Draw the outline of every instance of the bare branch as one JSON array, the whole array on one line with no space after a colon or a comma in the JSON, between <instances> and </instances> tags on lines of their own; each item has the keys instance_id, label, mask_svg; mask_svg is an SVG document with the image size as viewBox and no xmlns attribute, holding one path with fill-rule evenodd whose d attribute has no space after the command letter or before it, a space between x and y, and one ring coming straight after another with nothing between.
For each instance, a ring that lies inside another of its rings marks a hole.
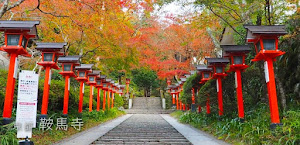
<instances>
[{"instance_id":1,"label":"bare branch","mask_svg":"<svg viewBox=\"0 0 300 145\"><path fill-rule=\"evenodd\" d=\"M26 0L20 0L16 2L12 5L8 6L7 11L12 10L10 9L14 8L18 6Z\"/></svg>"},{"instance_id":2,"label":"bare branch","mask_svg":"<svg viewBox=\"0 0 300 145\"><path fill-rule=\"evenodd\" d=\"M53 13L49 12L47 12L43 11L40 7L40 0L37 0L38 2L37 6L33 9L32 10L28 10L30 11L39 10L41 13L51 15L55 17L68 17L70 16L61 15L57 15Z\"/></svg>"},{"instance_id":3,"label":"bare branch","mask_svg":"<svg viewBox=\"0 0 300 145\"><path fill-rule=\"evenodd\" d=\"M225 5L220 5L220 6L224 6L228 9L232 11L241 19L241 16L236 12L237 11L228 6L224 4ZM225 7L223 7L223 8L224 8Z\"/></svg>"},{"instance_id":4,"label":"bare branch","mask_svg":"<svg viewBox=\"0 0 300 145\"><path fill-rule=\"evenodd\" d=\"M228 24L228 26L238 34L243 37L245 37L245 36L238 32L228 21L221 16L215 12L213 10L211 7L208 7L211 12L215 15L221 19L227 24Z\"/></svg>"},{"instance_id":5,"label":"bare branch","mask_svg":"<svg viewBox=\"0 0 300 145\"><path fill-rule=\"evenodd\" d=\"M36 8L37 9L41 12L45 14L49 14L56 17L68 17L70 16L59 15L53 14L55 13L46 12L42 10L41 11L40 4L40 0L38 0L38 4Z\"/></svg>"},{"instance_id":6,"label":"bare branch","mask_svg":"<svg viewBox=\"0 0 300 145\"><path fill-rule=\"evenodd\" d=\"M4 0L3 6L1 7L0 12L0 18L2 18L2 17L7 11L8 4L8 0Z\"/></svg>"},{"instance_id":7,"label":"bare branch","mask_svg":"<svg viewBox=\"0 0 300 145\"><path fill-rule=\"evenodd\" d=\"M94 7L90 5L83 1L77 0L70 0L68 1L72 1L83 4L87 6L93 10L94 11L95 11Z\"/></svg>"},{"instance_id":8,"label":"bare branch","mask_svg":"<svg viewBox=\"0 0 300 145\"><path fill-rule=\"evenodd\" d=\"M14 13L10 10L8 11L12 14L11 15L9 19L10 20L12 20L13 16L14 18L15 13Z\"/></svg>"}]
</instances>

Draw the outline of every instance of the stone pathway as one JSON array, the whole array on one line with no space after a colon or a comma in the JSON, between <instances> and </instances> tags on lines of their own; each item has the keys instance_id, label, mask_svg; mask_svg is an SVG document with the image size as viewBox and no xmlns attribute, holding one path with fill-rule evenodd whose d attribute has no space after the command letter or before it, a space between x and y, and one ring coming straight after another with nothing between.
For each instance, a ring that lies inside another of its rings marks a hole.
<instances>
[{"instance_id":1,"label":"stone pathway","mask_svg":"<svg viewBox=\"0 0 300 145\"><path fill-rule=\"evenodd\" d=\"M88 145L111 130L117 126L125 120L132 116L132 114L129 114L122 116L113 120L106 122L97 126L84 131L76 134L59 142L54 144L55 145Z\"/></svg>"},{"instance_id":2,"label":"stone pathway","mask_svg":"<svg viewBox=\"0 0 300 145\"><path fill-rule=\"evenodd\" d=\"M93 128L77 134L54 145L103 145L114 144L112 145L130 144L135 145L146 144L183 145L228 145L228 144L215 138L208 134L192 127L188 125L179 123L179 122L168 114L171 110L164 112L167 110L163 110L161 106L160 98L157 97L153 98L144 98L135 98L134 101L133 108L125 111L130 114L128 114L105 123Z\"/></svg>"},{"instance_id":3,"label":"stone pathway","mask_svg":"<svg viewBox=\"0 0 300 145\"><path fill-rule=\"evenodd\" d=\"M133 99L133 105L132 109L128 109L124 111L129 114L168 114L172 112L174 110L166 110L162 109L161 98L159 97L137 97Z\"/></svg>"},{"instance_id":4,"label":"stone pathway","mask_svg":"<svg viewBox=\"0 0 300 145\"><path fill-rule=\"evenodd\" d=\"M113 145L122 144L135 144L133 145L142 144L158 144L187 145L191 145L191 143L164 119L160 115L156 114L135 114L129 118L112 130L92 143L93 144L100 145L115 144Z\"/></svg>"},{"instance_id":5,"label":"stone pathway","mask_svg":"<svg viewBox=\"0 0 300 145\"><path fill-rule=\"evenodd\" d=\"M229 144L221 140L219 140L207 133L193 127L189 125L180 123L174 118L167 114L161 114L160 116L163 118L185 137L193 144L196 145L229 145Z\"/></svg>"}]
</instances>

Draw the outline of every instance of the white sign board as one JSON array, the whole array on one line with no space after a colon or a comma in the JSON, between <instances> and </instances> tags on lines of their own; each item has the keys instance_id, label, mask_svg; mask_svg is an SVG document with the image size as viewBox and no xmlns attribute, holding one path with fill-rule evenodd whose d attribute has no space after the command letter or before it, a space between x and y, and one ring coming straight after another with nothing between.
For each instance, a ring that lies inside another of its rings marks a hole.
<instances>
[{"instance_id":1,"label":"white sign board","mask_svg":"<svg viewBox=\"0 0 300 145\"><path fill-rule=\"evenodd\" d=\"M267 84L269 81L269 77L268 64L266 60L264 63L264 64L265 78Z\"/></svg>"},{"instance_id":2,"label":"white sign board","mask_svg":"<svg viewBox=\"0 0 300 145\"><path fill-rule=\"evenodd\" d=\"M14 73L14 77L16 80L18 73L18 71L19 61L17 56L15 59Z\"/></svg>"},{"instance_id":3,"label":"white sign board","mask_svg":"<svg viewBox=\"0 0 300 145\"><path fill-rule=\"evenodd\" d=\"M37 100L38 90L38 75L31 71L25 71L23 70L19 75L18 93L18 100L26 101L30 101Z\"/></svg>"},{"instance_id":4,"label":"white sign board","mask_svg":"<svg viewBox=\"0 0 300 145\"><path fill-rule=\"evenodd\" d=\"M32 137L32 128L34 128L36 127L36 123L37 105L37 101L27 102L29 101L23 102L25 101L18 100L17 102L17 106L16 123L18 131L17 132L17 138L26 138L28 135L28 139Z\"/></svg>"},{"instance_id":5,"label":"white sign board","mask_svg":"<svg viewBox=\"0 0 300 145\"><path fill-rule=\"evenodd\" d=\"M18 96L17 104L16 123L18 129L17 134L17 138L27 138L25 137L31 138L32 136L32 128L36 127L36 123L37 105L38 84L38 74L34 74L36 73L32 71L22 71L19 75Z\"/></svg>"}]
</instances>

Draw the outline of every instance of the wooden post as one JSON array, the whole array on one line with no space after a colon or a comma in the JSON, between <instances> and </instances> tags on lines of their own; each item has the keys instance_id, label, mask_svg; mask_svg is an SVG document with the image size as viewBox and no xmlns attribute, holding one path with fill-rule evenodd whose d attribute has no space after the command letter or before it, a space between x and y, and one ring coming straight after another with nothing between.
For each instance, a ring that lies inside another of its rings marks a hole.
<instances>
[{"instance_id":1,"label":"wooden post","mask_svg":"<svg viewBox=\"0 0 300 145\"><path fill-rule=\"evenodd\" d=\"M271 123L274 124L279 124L280 122L278 107L277 96L275 80L273 65L273 60L271 59L267 59L265 63L265 65L268 65L264 68L268 70L264 70L269 72L266 72L266 77L269 77L267 78L266 79L267 85L269 97L269 101L271 117Z\"/></svg>"},{"instance_id":2,"label":"wooden post","mask_svg":"<svg viewBox=\"0 0 300 145\"><path fill-rule=\"evenodd\" d=\"M106 107L106 90L103 90L103 111L105 111Z\"/></svg>"},{"instance_id":3,"label":"wooden post","mask_svg":"<svg viewBox=\"0 0 300 145\"><path fill-rule=\"evenodd\" d=\"M100 88L98 86L97 91L97 111L100 111Z\"/></svg>"},{"instance_id":4,"label":"wooden post","mask_svg":"<svg viewBox=\"0 0 300 145\"><path fill-rule=\"evenodd\" d=\"M81 113L82 113L83 103L84 88L84 82L82 81L80 81L80 85L79 96L79 105L78 112Z\"/></svg>"},{"instance_id":5,"label":"wooden post","mask_svg":"<svg viewBox=\"0 0 300 145\"><path fill-rule=\"evenodd\" d=\"M110 97L111 93L110 89L108 89L107 98L107 109L110 109Z\"/></svg>"},{"instance_id":6,"label":"wooden post","mask_svg":"<svg viewBox=\"0 0 300 145\"><path fill-rule=\"evenodd\" d=\"M218 98L218 102L219 112L219 116L222 116L223 114L223 101L222 86L222 78L218 77L217 80L217 84Z\"/></svg>"},{"instance_id":7,"label":"wooden post","mask_svg":"<svg viewBox=\"0 0 300 145\"><path fill-rule=\"evenodd\" d=\"M48 104L49 94L50 86L50 82L48 81L52 81L50 79L51 75L50 73L51 69L50 67L46 67L45 77L44 84L44 88L43 95L42 104L41 117L47 117Z\"/></svg>"},{"instance_id":8,"label":"wooden post","mask_svg":"<svg viewBox=\"0 0 300 145\"><path fill-rule=\"evenodd\" d=\"M15 53L11 53L10 56L10 61L8 73L7 82L6 93L4 102L3 115L3 119L9 121L6 123L10 123L11 119L13 103L14 92L15 86L15 80L14 75L16 72L15 67L17 58L17 54Z\"/></svg>"},{"instance_id":9,"label":"wooden post","mask_svg":"<svg viewBox=\"0 0 300 145\"><path fill-rule=\"evenodd\" d=\"M179 100L178 102L179 98L179 92L175 94L176 96L176 109L179 110Z\"/></svg>"},{"instance_id":10,"label":"wooden post","mask_svg":"<svg viewBox=\"0 0 300 145\"><path fill-rule=\"evenodd\" d=\"M240 119L244 119L244 110L243 101L242 86L241 74L241 70L237 69L235 73L236 73L236 82L237 82L236 86L237 84L236 89L237 97L238 107L238 111L239 117Z\"/></svg>"},{"instance_id":11,"label":"wooden post","mask_svg":"<svg viewBox=\"0 0 300 145\"><path fill-rule=\"evenodd\" d=\"M69 87L70 83L69 85L70 77L71 76L66 75L65 78L65 86L64 97L64 101L63 105L64 103L63 108L63 115L67 115L68 113L68 109L69 95L69 91L70 85Z\"/></svg>"},{"instance_id":12,"label":"wooden post","mask_svg":"<svg viewBox=\"0 0 300 145\"><path fill-rule=\"evenodd\" d=\"M114 106L114 93L112 93L112 97L111 108L115 107Z\"/></svg>"},{"instance_id":13,"label":"wooden post","mask_svg":"<svg viewBox=\"0 0 300 145\"><path fill-rule=\"evenodd\" d=\"M90 90L89 103L89 112L92 112L93 100L93 85L90 85Z\"/></svg>"}]
</instances>

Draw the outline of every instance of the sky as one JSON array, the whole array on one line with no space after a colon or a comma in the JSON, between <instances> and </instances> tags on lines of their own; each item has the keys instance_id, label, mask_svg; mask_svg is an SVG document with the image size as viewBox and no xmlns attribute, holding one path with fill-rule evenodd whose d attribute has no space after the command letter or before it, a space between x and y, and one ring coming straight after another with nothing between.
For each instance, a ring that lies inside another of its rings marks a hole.
<instances>
[{"instance_id":1,"label":"sky","mask_svg":"<svg viewBox=\"0 0 300 145\"><path fill-rule=\"evenodd\" d=\"M187 15L192 13L196 11L199 12L201 12L200 8L195 8L193 4L193 2L196 0L178 0L180 1L175 1L167 5L165 5L160 8L159 6L155 6L155 11L154 9L153 15L156 15L160 18L158 18L161 22L166 20L172 23L172 22L165 17L169 16L178 17L183 16L187 16Z\"/></svg>"}]
</instances>

